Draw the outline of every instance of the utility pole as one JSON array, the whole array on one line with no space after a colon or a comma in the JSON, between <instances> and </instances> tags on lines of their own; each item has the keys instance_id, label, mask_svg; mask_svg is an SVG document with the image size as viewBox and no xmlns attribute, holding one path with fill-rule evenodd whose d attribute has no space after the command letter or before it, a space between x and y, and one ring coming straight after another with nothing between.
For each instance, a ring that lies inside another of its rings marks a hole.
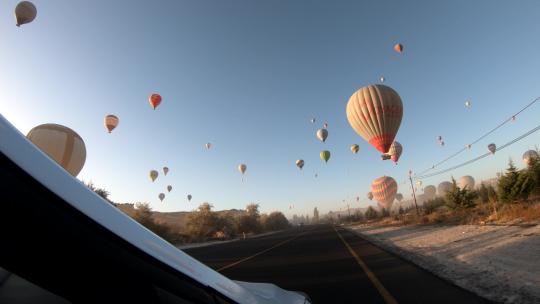
<instances>
[{"instance_id":1,"label":"utility pole","mask_svg":"<svg viewBox=\"0 0 540 304\"><path fill-rule=\"evenodd\" d=\"M351 222L351 217L349 204L347 204L348 214L349 218L349 222Z\"/></svg>"},{"instance_id":2,"label":"utility pole","mask_svg":"<svg viewBox=\"0 0 540 304\"><path fill-rule=\"evenodd\" d=\"M412 170L409 170L409 178L413 195L414 201L415 206L417 215L419 215L419 211L418 209L416 197L413 183L412 178Z\"/></svg>"}]
</instances>

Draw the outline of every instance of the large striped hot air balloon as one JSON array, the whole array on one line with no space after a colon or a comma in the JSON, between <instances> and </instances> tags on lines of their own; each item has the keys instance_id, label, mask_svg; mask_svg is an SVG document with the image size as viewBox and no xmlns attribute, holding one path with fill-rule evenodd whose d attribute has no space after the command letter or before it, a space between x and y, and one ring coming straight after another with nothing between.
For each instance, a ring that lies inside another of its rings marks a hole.
<instances>
[{"instance_id":1,"label":"large striped hot air balloon","mask_svg":"<svg viewBox=\"0 0 540 304\"><path fill-rule=\"evenodd\" d=\"M73 176L77 176L84 166L86 158L86 149L84 141L76 132L69 128L58 124L42 124L31 129L27 136L28 139L52 159L61 166Z\"/></svg>"},{"instance_id":2,"label":"large striped hot air balloon","mask_svg":"<svg viewBox=\"0 0 540 304\"><path fill-rule=\"evenodd\" d=\"M381 84L364 86L354 93L349 100L346 109L347 118L352 128L363 138L382 153L387 153L395 138L402 120L403 112L403 105L400 97L396 91L389 87Z\"/></svg>"},{"instance_id":3,"label":"large striped hot air balloon","mask_svg":"<svg viewBox=\"0 0 540 304\"><path fill-rule=\"evenodd\" d=\"M372 194L375 199L383 208L390 209L392 205L396 195L397 191L397 184L395 180L391 177L387 176L383 176L376 179L372 182L371 189Z\"/></svg>"},{"instance_id":4,"label":"large striped hot air balloon","mask_svg":"<svg viewBox=\"0 0 540 304\"><path fill-rule=\"evenodd\" d=\"M111 115L107 115L104 119L104 124L109 133L111 133L118 125L119 124L119 120L117 116L110 114Z\"/></svg>"}]
</instances>

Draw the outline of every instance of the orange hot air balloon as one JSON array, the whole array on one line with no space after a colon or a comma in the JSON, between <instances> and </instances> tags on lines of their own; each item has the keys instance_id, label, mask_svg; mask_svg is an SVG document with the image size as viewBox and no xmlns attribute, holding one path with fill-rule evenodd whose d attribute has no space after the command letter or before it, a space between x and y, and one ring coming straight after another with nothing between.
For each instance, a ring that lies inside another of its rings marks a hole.
<instances>
[{"instance_id":1,"label":"orange hot air balloon","mask_svg":"<svg viewBox=\"0 0 540 304\"><path fill-rule=\"evenodd\" d=\"M401 123L403 112L403 105L400 97L396 91L386 85L378 84L366 86L355 92L350 98L346 107L346 113L349 123L356 133L367 141L378 150L382 153L387 153L395 138Z\"/></svg>"},{"instance_id":2,"label":"orange hot air balloon","mask_svg":"<svg viewBox=\"0 0 540 304\"><path fill-rule=\"evenodd\" d=\"M399 43L398 43L394 45L394 50L399 53L402 53L403 51L403 45Z\"/></svg>"},{"instance_id":3,"label":"orange hot air balloon","mask_svg":"<svg viewBox=\"0 0 540 304\"><path fill-rule=\"evenodd\" d=\"M390 209L395 198L397 191L397 184L395 180L391 177L387 176L383 176L376 179L372 182L371 189L373 196L378 202L381 206L387 209Z\"/></svg>"},{"instance_id":4,"label":"orange hot air balloon","mask_svg":"<svg viewBox=\"0 0 540 304\"><path fill-rule=\"evenodd\" d=\"M160 104L162 100L162 98L159 94L153 93L149 98L149 102L153 109L155 110Z\"/></svg>"},{"instance_id":5,"label":"orange hot air balloon","mask_svg":"<svg viewBox=\"0 0 540 304\"><path fill-rule=\"evenodd\" d=\"M117 116L113 115L107 115L104 120L104 122L105 126L108 131L108 133L110 133L116 128L119 123L119 120Z\"/></svg>"}]
</instances>

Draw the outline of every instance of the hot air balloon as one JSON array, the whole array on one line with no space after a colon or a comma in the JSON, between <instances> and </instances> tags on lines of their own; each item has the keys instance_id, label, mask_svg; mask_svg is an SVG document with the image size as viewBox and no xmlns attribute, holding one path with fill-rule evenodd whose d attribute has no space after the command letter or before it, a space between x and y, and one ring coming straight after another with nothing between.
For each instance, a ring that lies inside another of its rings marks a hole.
<instances>
[{"instance_id":1,"label":"hot air balloon","mask_svg":"<svg viewBox=\"0 0 540 304\"><path fill-rule=\"evenodd\" d=\"M475 181L473 177L469 176L464 176L460 178L459 183L459 187L463 189L466 188L469 190L473 190L474 189Z\"/></svg>"},{"instance_id":2,"label":"hot air balloon","mask_svg":"<svg viewBox=\"0 0 540 304\"><path fill-rule=\"evenodd\" d=\"M443 137L439 135L437 138L437 139L439 143L444 139L441 138Z\"/></svg>"},{"instance_id":3,"label":"hot air balloon","mask_svg":"<svg viewBox=\"0 0 540 304\"><path fill-rule=\"evenodd\" d=\"M302 169L304 165L304 160L300 159L296 161L296 166L300 169Z\"/></svg>"},{"instance_id":4,"label":"hot air balloon","mask_svg":"<svg viewBox=\"0 0 540 304\"><path fill-rule=\"evenodd\" d=\"M150 177L153 183L156 180L159 174L158 171L154 170L151 170L149 174Z\"/></svg>"},{"instance_id":5,"label":"hot air balloon","mask_svg":"<svg viewBox=\"0 0 540 304\"><path fill-rule=\"evenodd\" d=\"M169 168L165 166L164 168L163 166L163 172L165 176L168 174L169 170Z\"/></svg>"},{"instance_id":6,"label":"hot air balloon","mask_svg":"<svg viewBox=\"0 0 540 304\"><path fill-rule=\"evenodd\" d=\"M325 161L326 164L330 158L331 154L329 151L325 150L320 152L320 158Z\"/></svg>"},{"instance_id":7,"label":"hot air balloon","mask_svg":"<svg viewBox=\"0 0 540 304\"><path fill-rule=\"evenodd\" d=\"M189 193L187 196L188 201L191 201L192 197L191 193L190 195Z\"/></svg>"},{"instance_id":8,"label":"hot air balloon","mask_svg":"<svg viewBox=\"0 0 540 304\"><path fill-rule=\"evenodd\" d=\"M491 154L495 154L496 150L496 145L493 143L492 143L488 145L488 149Z\"/></svg>"},{"instance_id":9,"label":"hot air balloon","mask_svg":"<svg viewBox=\"0 0 540 304\"><path fill-rule=\"evenodd\" d=\"M16 25L19 27L24 24L30 23L31 22L35 19L37 14L37 10L35 6L32 2L26 1L22 1L16 6L15 11Z\"/></svg>"},{"instance_id":10,"label":"hot air balloon","mask_svg":"<svg viewBox=\"0 0 540 304\"><path fill-rule=\"evenodd\" d=\"M353 153L355 154L359 152L359 145L356 144L352 144L350 148L352 152Z\"/></svg>"},{"instance_id":11,"label":"hot air balloon","mask_svg":"<svg viewBox=\"0 0 540 304\"><path fill-rule=\"evenodd\" d=\"M445 144L444 140L443 142L442 140L440 143L441 146L444 146Z\"/></svg>"},{"instance_id":12,"label":"hot air balloon","mask_svg":"<svg viewBox=\"0 0 540 304\"><path fill-rule=\"evenodd\" d=\"M528 166L531 162L531 159L538 159L539 155L538 155L537 151L533 150L529 150L525 152L522 157L523 163Z\"/></svg>"},{"instance_id":13,"label":"hot air balloon","mask_svg":"<svg viewBox=\"0 0 540 304\"><path fill-rule=\"evenodd\" d=\"M398 43L394 45L394 50L399 53L402 53L403 51L403 45L399 43Z\"/></svg>"},{"instance_id":14,"label":"hot air balloon","mask_svg":"<svg viewBox=\"0 0 540 304\"><path fill-rule=\"evenodd\" d=\"M246 172L247 168L248 167L244 164L240 164L238 167L238 169L240 172L240 173L244 174Z\"/></svg>"},{"instance_id":15,"label":"hot air balloon","mask_svg":"<svg viewBox=\"0 0 540 304\"><path fill-rule=\"evenodd\" d=\"M368 192L367 194L367 198L371 201L373 198L374 197L372 192Z\"/></svg>"},{"instance_id":16,"label":"hot air balloon","mask_svg":"<svg viewBox=\"0 0 540 304\"><path fill-rule=\"evenodd\" d=\"M328 131L325 129L319 129L316 134L317 137L320 141L325 142L326 138L327 140L328 135Z\"/></svg>"},{"instance_id":17,"label":"hot air balloon","mask_svg":"<svg viewBox=\"0 0 540 304\"><path fill-rule=\"evenodd\" d=\"M451 191L453 186L452 182L444 181L440 183L437 188L437 193L441 196L445 196L447 192Z\"/></svg>"},{"instance_id":18,"label":"hot air balloon","mask_svg":"<svg viewBox=\"0 0 540 304\"><path fill-rule=\"evenodd\" d=\"M436 187L432 185L429 185L424 188L424 193L427 199L431 199L435 198L436 194Z\"/></svg>"},{"instance_id":19,"label":"hot air balloon","mask_svg":"<svg viewBox=\"0 0 540 304\"><path fill-rule=\"evenodd\" d=\"M211 147L213 145L210 143L206 143L205 146L208 151Z\"/></svg>"},{"instance_id":20,"label":"hot air balloon","mask_svg":"<svg viewBox=\"0 0 540 304\"><path fill-rule=\"evenodd\" d=\"M401 193L397 193L395 197L395 199L399 202L401 202L403 198L403 195Z\"/></svg>"},{"instance_id":21,"label":"hot air balloon","mask_svg":"<svg viewBox=\"0 0 540 304\"><path fill-rule=\"evenodd\" d=\"M168 192L171 192L172 188L171 184L170 186L169 184L167 187Z\"/></svg>"},{"instance_id":22,"label":"hot air balloon","mask_svg":"<svg viewBox=\"0 0 540 304\"><path fill-rule=\"evenodd\" d=\"M395 141L394 141L390 147L388 153L393 162L397 164L398 161L401 155L403 150L402 146L399 142Z\"/></svg>"},{"instance_id":23,"label":"hot air balloon","mask_svg":"<svg viewBox=\"0 0 540 304\"><path fill-rule=\"evenodd\" d=\"M106 115L104 119L104 124L109 133L111 133L113 129L115 129L117 126L119 122L119 120L117 116L113 115Z\"/></svg>"},{"instance_id":24,"label":"hot air balloon","mask_svg":"<svg viewBox=\"0 0 540 304\"><path fill-rule=\"evenodd\" d=\"M32 128L26 137L41 150L73 176L77 176L84 166L86 158L86 149L84 141L76 132L69 128L58 124L43 124Z\"/></svg>"},{"instance_id":25,"label":"hot air balloon","mask_svg":"<svg viewBox=\"0 0 540 304\"><path fill-rule=\"evenodd\" d=\"M158 197L159 197L160 201L162 202L165 197L165 194L164 193L160 193Z\"/></svg>"},{"instance_id":26,"label":"hot air balloon","mask_svg":"<svg viewBox=\"0 0 540 304\"><path fill-rule=\"evenodd\" d=\"M349 100L346 109L347 118L352 128L363 138L382 153L387 153L395 138L397 132L401 123L403 112L403 105L398 93L388 86L378 84L365 86L354 93Z\"/></svg>"},{"instance_id":27,"label":"hot air balloon","mask_svg":"<svg viewBox=\"0 0 540 304\"><path fill-rule=\"evenodd\" d=\"M471 102L469 101L465 101L465 106L466 108L470 108L471 106Z\"/></svg>"},{"instance_id":28,"label":"hot air balloon","mask_svg":"<svg viewBox=\"0 0 540 304\"><path fill-rule=\"evenodd\" d=\"M416 181L416 185L419 187L421 187L423 183L421 180L417 180L419 181Z\"/></svg>"},{"instance_id":29,"label":"hot air balloon","mask_svg":"<svg viewBox=\"0 0 540 304\"><path fill-rule=\"evenodd\" d=\"M328 128L328 124L326 121L323 125L323 129L327 129Z\"/></svg>"},{"instance_id":30,"label":"hot air balloon","mask_svg":"<svg viewBox=\"0 0 540 304\"><path fill-rule=\"evenodd\" d=\"M390 209L395 198L397 191L397 184L395 180L391 177L387 176L383 176L376 179L372 182L371 189L372 194L376 201L383 207L387 209Z\"/></svg>"},{"instance_id":31,"label":"hot air balloon","mask_svg":"<svg viewBox=\"0 0 540 304\"><path fill-rule=\"evenodd\" d=\"M312 122L310 123L315 123L316 119L314 118L313 117L310 121Z\"/></svg>"},{"instance_id":32,"label":"hot air balloon","mask_svg":"<svg viewBox=\"0 0 540 304\"><path fill-rule=\"evenodd\" d=\"M467 149L471 149L472 145L471 144L467 144L466 147Z\"/></svg>"},{"instance_id":33,"label":"hot air balloon","mask_svg":"<svg viewBox=\"0 0 540 304\"><path fill-rule=\"evenodd\" d=\"M384 83L385 79L385 77L381 76L380 78L380 82L383 83Z\"/></svg>"},{"instance_id":34,"label":"hot air balloon","mask_svg":"<svg viewBox=\"0 0 540 304\"><path fill-rule=\"evenodd\" d=\"M316 172L314 176L316 179L318 176L318 174Z\"/></svg>"},{"instance_id":35,"label":"hot air balloon","mask_svg":"<svg viewBox=\"0 0 540 304\"><path fill-rule=\"evenodd\" d=\"M153 109L155 110L160 104L162 100L162 98L159 94L153 93L149 98L149 102Z\"/></svg>"}]
</instances>

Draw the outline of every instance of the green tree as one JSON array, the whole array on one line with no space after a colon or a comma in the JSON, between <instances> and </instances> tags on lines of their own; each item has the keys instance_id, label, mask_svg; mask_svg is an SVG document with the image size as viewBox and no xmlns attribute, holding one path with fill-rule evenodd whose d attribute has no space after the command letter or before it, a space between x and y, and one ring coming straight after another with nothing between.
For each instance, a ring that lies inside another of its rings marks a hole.
<instances>
[{"instance_id":1,"label":"green tree","mask_svg":"<svg viewBox=\"0 0 540 304\"><path fill-rule=\"evenodd\" d=\"M110 192L103 188L100 188L96 186L95 185L92 181L88 182L87 183L83 181L83 185L84 183L89 189L93 191L98 195L108 202L114 205L114 203L108 198L110 194Z\"/></svg>"},{"instance_id":2,"label":"green tree","mask_svg":"<svg viewBox=\"0 0 540 304\"><path fill-rule=\"evenodd\" d=\"M220 224L223 224L223 221L220 221L219 217L212 210L213 206L206 202L198 206L197 210L189 214L188 219L186 225L188 234L197 238L204 238L213 236L219 229Z\"/></svg>"},{"instance_id":3,"label":"green tree","mask_svg":"<svg viewBox=\"0 0 540 304\"><path fill-rule=\"evenodd\" d=\"M440 207L444 205L446 203L444 199L445 198L439 197L432 199L425 202L423 205L424 214L428 215L434 212Z\"/></svg>"},{"instance_id":4,"label":"green tree","mask_svg":"<svg viewBox=\"0 0 540 304\"><path fill-rule=\"evenodd\" d=\"M367 210L366 210L364 214L365 218L369 220L376 219L378 216L378 212L371 206L369 206Z\"/></svg>"},{"instance_id":5,"label":"green tree","mask_svg":"<svg viewBox=\"0 0 540 304\"><path fill-rule=\"evenodd\" d=\"M499 179L498 186L498 196L502 202L506 203L510 203L515 202L521 199L527 199L528 197L535 187L534 174L531 174L532 171L528 170L522 172L518 171L514 165L512 160L510 160L509 165L505 174Z\"/></svg>"},{"instance_id":6,"label":"green tree","mask_svg":"<svg viewBox=\"0 0 540 304\"><path fill-rule=\"evenodd\" d=\"M454 178L452 178L452 189L446 193L446 205L451 209L460 209L471 208L475 206L475 202L474 201L478 196L476 192L470 190L466 187L462 189L458 187Z\"/></svg>"},{"instance_id":7,"label":"green tree","mask_svg":"<svg viewBox=\"0 0 540 304\"><path fill-rule=\"evenodd\" d=\"M267 231L274 231L286 229L290 227L290 225L283 213L279 212L273 212L269 214L264 222L264 230Z\"/></svg>"}]
</instances>

